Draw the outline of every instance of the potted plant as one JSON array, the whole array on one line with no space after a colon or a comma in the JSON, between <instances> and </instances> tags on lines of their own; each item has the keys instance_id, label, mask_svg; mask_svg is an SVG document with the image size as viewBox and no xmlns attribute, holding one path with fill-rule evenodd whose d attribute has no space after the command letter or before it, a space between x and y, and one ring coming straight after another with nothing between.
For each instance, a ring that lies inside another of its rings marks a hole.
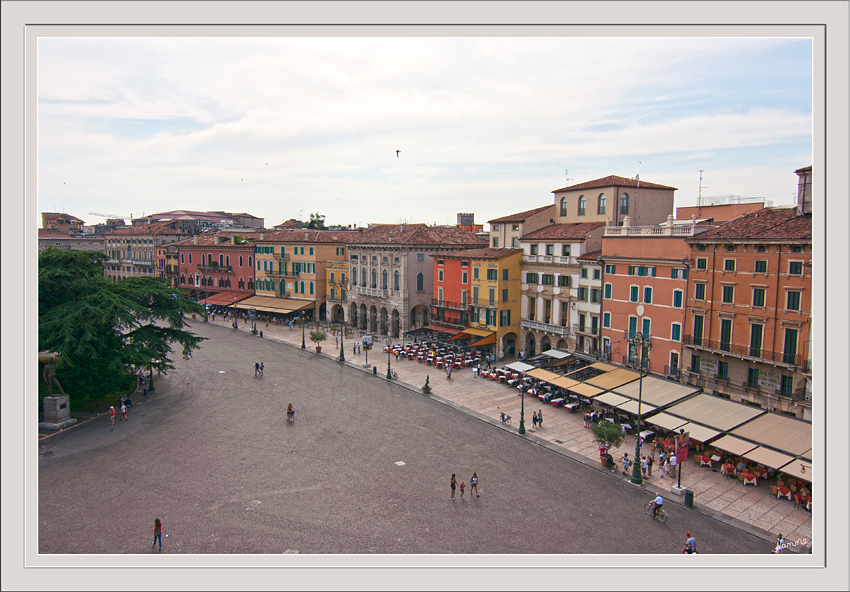
<instances>
[{"instance_id":1,"label":"potted plant","mask_svg":"<svg viewBox=\"0 0 850 592\"><path fill-rule=\"evenodd\" d=\"M422 387L422 391L425 393L430 393L432 389L429 384L429 376L426 376L426 382L424 386Z\"/></svg>"},{"instance_id":2,"label":"potted plant","mask_svg":"<svg viewBox=\"0 0 850 592\"><path fill-rule=\"evenodd\" d=\"M600 459L604 467L607 466L607 458L602 452L603 447L607 451L620 446L623 442L622 428L619 426L606 421L603 421L591 427L593 435L594 442L600 446Z\"/></svg>"},{"instance_id":3,"label":"potted plant","mask_svg":"<svg viewBox=\"0 0 850 592\"><path fill-rule=\"evenodd\" d=\"M317 353L321 353L321 347L320 343L326 339L326 334L319 330L312 330L310 333L310 340L316 343L316 349Z\"/></svg>"}]
</instances>

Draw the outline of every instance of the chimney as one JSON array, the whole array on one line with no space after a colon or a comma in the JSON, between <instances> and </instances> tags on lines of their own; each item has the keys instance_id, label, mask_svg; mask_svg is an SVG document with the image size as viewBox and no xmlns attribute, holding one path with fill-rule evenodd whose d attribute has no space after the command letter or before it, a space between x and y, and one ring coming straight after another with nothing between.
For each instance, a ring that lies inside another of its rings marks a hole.
<instances>
[{"instance_id":1,"label":"chimney","mask_svg":"<svg viewBox=\"0 0 850 592\"><path fill-rule=\"evenodd\" d=\"M235 245L235 235L232 235L231 238L230 244L233 245Z\"/></svg>"},{"instance_id":2,"label":"chimney","mask_svg":"<svg viewBox=\"0 0 850 592\"><path fill-rule=\"evenodd\" d=\"M259 235L259 241L263 241L264 239L264 233L261 232Z\"/></svg>"},{"instance_id":3,"label":"chimney","mask_svg":"<svg viewBox=\"0 0 850 592\"><path fill-rule=\"evenodd\" d=\"M193 238L193 243L194 245L198 245L198 235L195 235Z\"/></svg>"},{"instance_id":4,"label":"chimney","mask_svg":"<svg viewBox=\"0 0 850 592\"><path fill-rule=\"evenodd\" d=\"M215 235L214 238L214 245L219 245L222 241L221 237L219 235Z\"/></svg>"}]
</instances>

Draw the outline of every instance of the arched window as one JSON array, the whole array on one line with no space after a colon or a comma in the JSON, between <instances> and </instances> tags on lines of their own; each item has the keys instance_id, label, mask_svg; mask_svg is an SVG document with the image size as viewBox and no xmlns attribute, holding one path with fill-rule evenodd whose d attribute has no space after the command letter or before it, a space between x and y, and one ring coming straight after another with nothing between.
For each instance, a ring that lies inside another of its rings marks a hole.
<instances>
[{"instance_id":1,"label":"arched window","mask_svg":"<svg viewBox=\"0 0 850 592\"><path fill-rule=\"evenodd\" d=\"M423 273L420 272L417 276L416 283L417 288L416 286L417 291L424 291L424 277Z\"/></svg>"},{"instance_id":2,"label":"arched window","mask_svg":"<svg viewBox=\"0 0 850 592\"><path fill-rule=\"evenodd\" d=\"M394 273L394 290L399 290L399 272L396 270Z\"/></svg>"},{"instance_id":3,"label":"arched window","mask_svg":"<svg viewBox=\"0 0 850 592\"><path fill-rule=\"evenodd\" d=\"M226 263L225 263L228 267L230 264L229 255L227 255L226 258Z\"/></svg>"},{"instance_id":4,"label":"arched window","mask_svg":"<svg viewBox=\"0 0 850 592\"><path fill-rule=\"evenodd\" d=\"M567 199L566 197L562 197L560 203L560 216L566 216L567 214Z\"/></svg>"},{"instance_id":5,"label":"arched window","mask_svg":"<svg viewBox=\"0 0 850 592\"><path fill-rule=\"evenodd\" d=\"M239 257L239 266L242 267L243 265L243 257L241 254Z\"/></svg>"},{"instance_id":6,"label":"arched window","mask_svg":"<svg viewBox=\"0 0 850 592\"><path fill-rule=\"evenodd\" d=\"M607 199L605 194L601 193L598 198L597 214L606 214L606 203Z\"/></svg>"},{"instance_id":7,"label":"arched window","mask_svg":"<svg viewBox=\"0 0 850 592\"><path fill-rule=\"evenodd\" d=\"M312 296L314 293L314 282L311 281L309 285L309 292Z\"/></svg>"},{"instance_id":8,"label":"arched window","mask_svg":"<svg viewBox=\"0 0 850 592\"><path fill-rule=\"evenodd\" d=\"M247 283L247 288L249 291L253 291L254 289L254 283L253 278L250 278L249 276Z\"/></svg>"},{"instance_id":9,"label":"arched window","mask_svg":"<svg viewBox=\"0 0 850 592\"><path fill-rule=\"evenodd\" d=\"M352 285L357 285L357 268L353 266L352 270L352 274L351 278L352 282Z\"/></svg>"},{"instance_id":10,"label":"arched window","mask_svg":"<svg viewBox=\"0 0 850 592\"><path fill-rule=\"evenodd\" d=\"M586 211L586 198L583 194L579 199L578 208L578 215L582 216L585 215Z\"/></svg>"},{"instance_id":11,"label":"arched window","mask_svg":"<svg viewBox=\"0 0 850 592\"><path fill-rule=\"evenodd\" d=\"M382 274L382 289L387 289L388 287L388 271L383 269Z\"/></svg>"},{"instance_id":12,"label":"arched window","mask_svg":"<svg viewBox=\"0 0 850 592\"><path fill-rule=\"evenodd\" d=\"M185 263L185 259L184 255L185 255L184 253L180 253L180 255L181 263Z\"/></svg>"},{"instance_id":13,"label":"arched window","mask_svg":"<svg viewBox=\"0 0 850 592\"><path fill-rule=\"evenodd\" d=\"M238 283L238 287L240 290L244 289L244 279L241 277L240 276Z\"/></svg>"},{"instance_id":14,"label":"arched window","mask_svg":"<svg viewBox=\"0 0 850 592\"><path fill-rule=\"evenodd\" d=\"M627 193L623 193L620 197L620 214L627 215L629 212L629 197Z\"/></svg>"},{"instance_id":15,"label":"arched window","mask_svg":"<svg viewBox=\"0 0 850 592\"><path fill-rule=\"evenodd\" d=\"M304 291L305 286L304 281L301 281L300 286L300 290L302 294L305 293L305 289Z\"/></svg>"},{"instance_id":16,"label":"arched window","mask_svg":"<svg viewBox=\"0 0 850 592\"><path fill-rule=\"evenodd\" d=\"M252 262L252 258L250 255L248 258L248 266L251 267L252 267L253 263Z\"/></svg>"},{"instance_id":17,"label":"arched window","mask_svg":"<svg viewBox=\"0 0 850 592\"><path fill-rule=\"evenodd\" d=\"M180 280L180 284L184 284L186 283L185 276L186 275L181 275Z\"/></svg>"},{"instance_id":18,"label":"arched window","mask_svg":"<svg viewBox=\"0 0 850 592\"><path fill-rule=\"evenodd\" d=\"M371 273L371 288L377 288L377 270L372 268Z\"/></svg>"},{"instance_id":19,"label":"arched window","mask_svg":"<svg viewBox=\"0 0 850 592\"><path fill-rule=\"evenodd\" d=\"M223 266L224 264L224 258L223 254L219 254L219 266Z\"/></svg>"},{"instance_id":20,"label":"arched window","mask_svg":"<svg viewBox=\"0 0 850 592\"><path fill-rule=\"evenodd\" d=\"M367 283L367 277L366 268L364 267L365 268L361 268L361 285L362 287L366 287Z\"/></svg>"}]
</instances>

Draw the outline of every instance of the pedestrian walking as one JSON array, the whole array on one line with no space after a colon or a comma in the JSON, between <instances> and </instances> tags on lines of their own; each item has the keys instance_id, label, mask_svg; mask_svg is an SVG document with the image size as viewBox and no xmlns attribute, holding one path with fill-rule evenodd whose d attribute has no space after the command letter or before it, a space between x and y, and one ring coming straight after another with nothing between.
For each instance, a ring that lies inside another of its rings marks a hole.
<instances>
[{"instance_id":1,"label":"pedestrian walking","mask_svg":"<svg viewBox=\"0 0 850 592\"><path fill-rule=\"evenodd\" d=\"M452 365L451 364L447 364L445 369L446 371L446 379L451 379L452 367Z\"/></svg>"},{"instance_id":2,"label":"pedestrian walking","mask_svg":"<svg viewBox=\"0 0 850 592\"><path fill-rule=\"evenodd\" d=\"M339 338L337 337L335 337L335 340L336 346L334 347L338 348L339 346Z\"/></svg>"},{"instance_id":3,"label":"pedestrian walking","mask_svg":"<svg viewBox=\"0 0 850 592\"><path fill-rule=\"evenodd\" d=\"M629 460L628 453L624 453L623 457L619 460L622 464L623 472L622 470L623 475L625 475L627 470L632 462Z\"/></svg>"},{"instance_id":4,"label":"pedestrian walking","mask_svg":"<svg viewBox=\"0 0 850 592\"><path fill-rule=\"evenodd\" d=\"M478 490L478 480L477 473L474 472L471 478L470 483L470 490L471 496L474 491L476 497L480 497Z\"/></svg>"},{"instance_id":5,"label":"pedestrian walking","mask_svg":"<svg viewBox=\"0 0 850 592\"><path fill-rule=\"evenodd\" d=\"M664 459L664 463L662 467L662 471L661 476L663 477L665 473L669 476L671 476L671 470L670 459L671 458L667 457Z\"/></svg>"},{"instance_id":6,"label":"pedestrian walking","mask_svg":"<svg viewBox=\"0 0 850 592\"><path fill-rule=\"evenodd\" d=\"M264 362L260 362L259 371L260 376L261 378L264 374Z\"/></svg>"},{"instance_id":7,"label":"pedestrian walking","mask_svg":"<svg viewBox=\"0 0 850 592\"><path fill-rule=\"evenodd\" d=\"M482 363L478 362L477 367L477 376L479 376L480 378L481 372L481 364Z\"/></svg>"},{"instance_id":8,"label":"pedestrian walking","mask_svg":"<svg viewBox=\"0 0 850 592\"><path fill-rule=\"evenodd\" d=\"M465 486L465 482L461 482L460 487L460 499L463 500L464 498Z\"/></svg>"},{"instance_id":9,"label":"pedestrian walking","mask_svg":"<svg viewBox=\"0 0 850 592\"><path fill-rule=\"evenodd\" d=\"M693 554L697 553L696 548L695 542L695 538L689 532L685 534L688 537L682 553L685 554Z\"/></svg>"},{"instance_id":10,"label":"pedestrian walking","mask_svg":"<svg viewBox=\"0 0 850 592\"><path fill-rule=\"evenodd\" d=\"M159 549L161 552L162 540L162 525L160 519L156 518L154 522L154 537L152 547L156 546L157 542L159 543Z\"/></svg>"},{"instance_id":11,"label":"pedestrian walking","mask_svg":"<svg viewBox=\"0 0 850 592\"><path fill-rule=\"evenodd\" d=\"M260 368L258 360L256 363L255 361L255 376L256 378L259 374L259 370Z\"/></svg>"},{"instance_id":12,"label":"pedestrian walking","mask_svg":"<svg viewBox=\"0 0 850 592\"><path fill-rule=\"evenodd\" d=\"M780 533L775 544L775 548L773 552L776 554L784 554L785 541L783 535Z\"/></svg>"},{"instance_id":13,"label":"pedestrian walking","mask_svg":"<svg viewBox=\"0 0 850 592\"><path fill-rule=\"evenodd\" d=\"M641 458L641 467L642 475L645 479L647 477L648 465L648 463L646 457L642 455Z\"/></svg>"},{"instance_id":14,"label":"pedestrian walking","mask_svg":"<svg viewBox=\"0 0 850 592\"><path fill-rule=\"evenodd\" d=\"M538 411L538 426L542 428L543 419L542 410L543 409L539 410Z\"/></svg>"},{"instance_id":15,"label":"pedestrian walking","mask_svg":"<svg viewBox=\"0 0 850 592\"><path fill-rule=\"evenodd\" d=\"M651 456L647 458L647 472L649 477L653 476L652 475L652 469L654 461L653 457Z\"/></svg>"},{"instance_id":16,"label":"pedestrian walking","mask_svg":"<svg viewBox=\"0 0 850 592\"><path fill-rule=\"evenodd\" d=\"M122 403L121 408L120 406L121 418L123 420L128 420L128 418L126 414L126 406Z\"/></svg>"},{"instance_id":17,"label":"pedestrian walking","mask_svg":"<svg viewBox=\"0 0 850 592\"><path fill-rule=\"evenodd\" d=\"M491 369L491 359L490 355L487 355L486 358L486 367L487 369Z\"/></svg>"},{"instance_id":18,"label":"pedestrian walking","mask_svg":"<svg viewBox=\"0 0 850 592\"><path fill-rule=\"evenodd\" d=\"M355 344L352 345L353 350L352 353L353 355L357 353L357 345Z\"/></svg>"},{"instance_id":19,"label":"pedestrian walking","mask_svg":"<svg viewBox=\"0 0 850 592\"><path fill-rule=\"evenodd\" d=\"M451 498L454 502L455 498L456 489L457 487L456 478L455 474L452 474L450 483L451 489Z\"/></svg>"},{"instance_id":20,"label":"pedestrian walking","mask_svg":"<svg viewBox=\"0 0 850 592\"><path fill-rule=\"evenodd\" d=\"M116 413L115 412L114 406L110 406L109 413L110 411L110 417L112 426L114 427L115 417Z\"/></svg>"},{"instance_id":21,"label":"pedestrian walking","mask_svg":"<svg viewBox=\"0 0 850 592\"><path fill-rule=\"evenodd\" d=\"M670 463L668 471L670 477L675 478L677 474L678 464L677 454L674 453L669 456L669 463Z\"/></svg>"},{"instance_id":22,"label":"pedestrian walking","mask_svg":"<svg viewBox=\"0 0 850 592\"><path fill-rule=\"evenodd\" d=\"M537 413L535 412L533 412L532 421L533 427L536 427L538 422Z\"/></svg>"}]
</instances>

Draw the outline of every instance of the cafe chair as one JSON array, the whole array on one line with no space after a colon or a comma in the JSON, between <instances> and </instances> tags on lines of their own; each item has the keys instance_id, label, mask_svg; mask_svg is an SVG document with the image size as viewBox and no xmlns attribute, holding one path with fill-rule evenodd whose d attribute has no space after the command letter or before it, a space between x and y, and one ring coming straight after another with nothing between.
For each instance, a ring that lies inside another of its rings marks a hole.
<instances>
[{"instance_id":1,"label":"cafe chair","mask_svg":"<svg viewBox=\"0 0 850 592\"><path fill-rule=\"evenodd\" d=\"M776 485L772 485L770 486L771 494L774 496L778 496L778 488Z\"/></svg>"},{"instance_id":2,"label":"cafe chair","mask_svg":"<svg viewBox=\"0 0 850 592\"><path fill-rule=\"evenodd\" d=\"M743 472L737 474L737 478L741 485L744 485L744 479Z\"/></svg>"}]
</instances>

